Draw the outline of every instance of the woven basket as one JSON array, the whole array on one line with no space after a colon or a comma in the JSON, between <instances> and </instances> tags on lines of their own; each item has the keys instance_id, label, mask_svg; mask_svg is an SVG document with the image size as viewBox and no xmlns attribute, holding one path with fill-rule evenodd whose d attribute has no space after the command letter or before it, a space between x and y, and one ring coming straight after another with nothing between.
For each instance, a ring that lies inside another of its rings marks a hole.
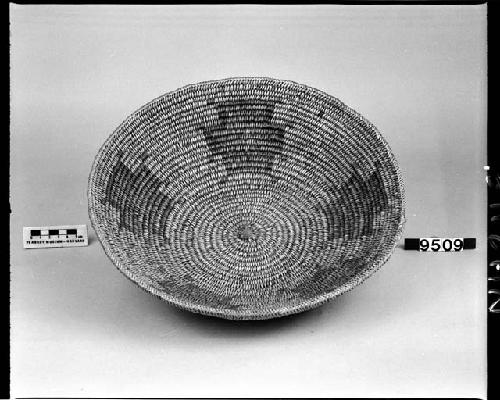
<instances>
[{"instance_id":1,"label":"woven basket","mask_svg":"<svg viewBox=\"0 0 500 400\"><path fill-rule=\"evenodd\" d=\"M141 108L120 125L98 152L89 179L89 211L92 225L106 253L122 273L144 289L183 309L229 319L267 319L300 312L317 306L355 287L387 261L402 233L404 218L404 197L401 177L394 157L385 141L373 125L335 98L315 89L297 83L267 78L233 78L190 85L157 98Z\"/></svg>"}]
</instances>

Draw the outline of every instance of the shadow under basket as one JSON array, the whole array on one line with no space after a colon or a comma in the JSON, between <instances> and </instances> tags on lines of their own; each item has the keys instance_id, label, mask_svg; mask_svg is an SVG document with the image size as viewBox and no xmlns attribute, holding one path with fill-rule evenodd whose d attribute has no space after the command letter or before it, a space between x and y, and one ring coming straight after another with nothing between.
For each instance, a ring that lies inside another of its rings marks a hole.
<instances>
[{"instance_id":1,"label":"shadow under basket","mask_svg":"<svg viewBox=\"0 0 500 400\"><path fill-rule=\"evenodd\" d=\"M91 170L88 192L90 219L105 252L121 272L144 289L172 304L190 311L230 319L267 319L304 311L318 306L358 285L388 260L401 236L404 222L404 200L402 180L394 157L386 142L371 123L334 97L302 84L268 78L232 78L190 85L164 95L145 105L122 123L99 150Z\"/></svg>"}]
</instances>

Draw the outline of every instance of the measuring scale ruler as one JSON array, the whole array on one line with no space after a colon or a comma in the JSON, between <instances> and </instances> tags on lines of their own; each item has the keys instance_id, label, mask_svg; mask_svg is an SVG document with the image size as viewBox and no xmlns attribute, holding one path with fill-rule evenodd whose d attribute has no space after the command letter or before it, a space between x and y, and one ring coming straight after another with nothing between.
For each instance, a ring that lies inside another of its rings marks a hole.
<instances>
[{"instance_id":1,"label":"measuring scale ruler","mask_svg":"<svg viewBox=\"0 0 500 400\"><path fill-rule=\"evenodd\" d=\"M88 246L88 235L86 225L66 225L62 226L34 227L23 227L23 245L25 249L60 247L71 247Z\"/></svg>"}]
</instances>

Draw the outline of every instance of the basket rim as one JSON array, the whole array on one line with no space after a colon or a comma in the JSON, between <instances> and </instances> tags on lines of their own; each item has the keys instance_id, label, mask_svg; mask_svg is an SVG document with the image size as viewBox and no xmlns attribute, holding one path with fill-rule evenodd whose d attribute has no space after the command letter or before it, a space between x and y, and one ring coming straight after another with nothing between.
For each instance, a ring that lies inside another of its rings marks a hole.
<instances>
[{"instance_id":1,"label":"basket rim","mask_svg":"<svg viewBox=\"0 0 500 400\"><path fill-rule=\"evenodd\" d=\"M260 320L281 317L309 310L317 307L355 288L376 272L387 262L394 252L398 243L401 239L406 221L405 211L406 205L405 187L400 168L393 152L388 143L375 126L357 111L353 109L337 98L319 89L292 80L267 77L231 77L227 78L208 80L188 84L167 92L151 100L132 113L122 122L113 131L99 149L94 159L88 179L87 197L89 218L93 229L107 256L119 271L142 289L181 309L197 313L233 320L243 320L247 319ZM94 205L97 198L94 194L94 180L101 160L109 148L121 134L123 127L132 121L146 109L150 108L154 104L177 93L196 87L214 84L239 81L247 82L252 81L258 82L266 81L277 83L283 83L298 87L334 102L338 108L369 128L375 135L385 149L396 174L395 175L399 192L399 205L401 209L401 214L396 232L393 236L393 240L386 245L382 255L377 257L369 266L340 286L329 292L312 298L306 299L295 305L272 309L263 309L258 312L245 311L226 309L219 309L182 300L159 290L146 283L123 267L123 264L113 252L113 247L105 238L104 231L99 222L97 216L93 211Z\"/></svg>"}]
</instances>

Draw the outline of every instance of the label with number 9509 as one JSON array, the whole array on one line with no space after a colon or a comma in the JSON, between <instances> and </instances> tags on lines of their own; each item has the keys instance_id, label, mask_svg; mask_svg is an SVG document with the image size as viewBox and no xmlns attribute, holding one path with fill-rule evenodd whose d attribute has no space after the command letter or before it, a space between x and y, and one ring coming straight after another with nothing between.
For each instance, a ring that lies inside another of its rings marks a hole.
<instances>
[{"instance_id":1,"label":"label with number 9509","mask_svg":"<svg viewBox=\"0 0 500 400\"><path fill-rule=\"evenodd\" d=\"M441 251L447 252L454 251L462 251L464 247L464 238L419 238L419 251L425 251L423 252L432 251L436 252Z\"/></svg>"}]
</instances>

